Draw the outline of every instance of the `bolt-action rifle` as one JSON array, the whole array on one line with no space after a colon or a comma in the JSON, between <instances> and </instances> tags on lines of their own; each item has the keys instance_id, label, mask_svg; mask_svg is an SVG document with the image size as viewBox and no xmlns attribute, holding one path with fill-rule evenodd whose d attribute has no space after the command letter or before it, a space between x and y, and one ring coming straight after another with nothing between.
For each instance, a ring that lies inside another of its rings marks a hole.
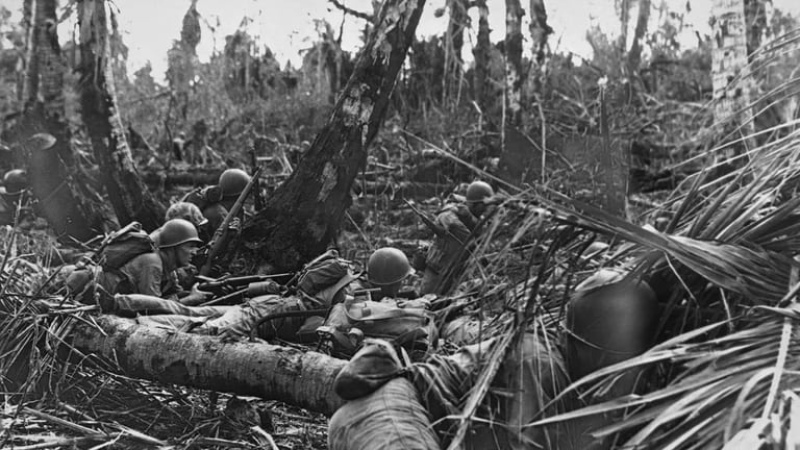
<instances>
[{"instance_id":1,"label":"bolt-action rifle","mask_svg":"<svg viewBox=\"0 0 800 450\"><path fill-rule=\"evenodd\" d=\"M251 191L261 172L261 168L257 167L245 188L241 193L221 224L216 230L209 244L210 250L206 262L200 270L200 275L206 276L210 271L213 264L223 246L227 243L227 237L229 230L230 224L234 218L238 215L242 208L247 197Z\"/></svg>"}]
</instances>

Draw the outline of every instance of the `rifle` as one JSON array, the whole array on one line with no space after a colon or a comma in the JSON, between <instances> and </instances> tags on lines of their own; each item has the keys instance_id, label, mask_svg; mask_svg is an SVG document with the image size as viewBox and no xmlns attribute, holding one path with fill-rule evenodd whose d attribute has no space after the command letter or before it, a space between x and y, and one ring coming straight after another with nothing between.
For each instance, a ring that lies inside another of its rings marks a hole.
<instances>
[{"instance_id":1,"label":"rifle","mask_svg":"<svg viewBox=\"0 0 800 450\"><path fill-rule=\"evenodd\" d=\"M281 274L267 275L254 275L234 277L227 276L217 279L210 279L199 284L198 285L198 289L203 291L210 292L217 294L222 294L225 290L225 288L233 288L237 289L252 283L260 282L291 275L292 274L286 273Z\"/></svg>"},{"instance_id":2,"label":"rifle","mask_svg":"<svg viewBox=\"0 0 800 450\"><path fill-rule=\"evenodd\" d=\"M237 290L229 294L218 297L203 303L197 306L226 305L236 304L245 298L253 298L264 295L277 295L274 282L269 281L261 281L247 284L246 287Z\"/></svg>"},{"instance_id":3,"label":"rifle","mask_svg":"<svg viewBox=\"0 0 800 450\"><path fill-rule=\"evenodd\" d=\"M251 191L261 171L261 167L257 167L246 186L239 196L222 223L216 230L209 244L210 250L206 262L200 270L200 275L207 276L212 267L213 263L225 242L230 224L234 217L238 215L242 208L247 197Z\"/></svg>"},{"instance_id":4,"label":"rifle","mask_svg":"<svg viewBox=\"0 0 800 450\"><path fill-rule=\"evenodd\" d=\"M396 298L400 298L408 300L414 300L421 297L416 290L409 288L404 288L397 293ZM352 293L353 297L365 296L369 298L374 294L380 294L381 288L371 288L369 289L363 289L357 290Z\"/></svg>"},{"instance_id":5,"label":"rifle","mask_svg":"<svg viewBox=\"0 0 800 450\"><path fill-rule=\"evenodd\" d=\"M433 231L437 236L442 237L447 237L448 234L447 231L437 224L431 219L423 212L419 210L411 203L407 200L403 199L406 204L410 207L412 211L418 215L425 225Z\"/></svg>"},{"instance_id":6,"label":"rifle","mask_svg":"<svg viewBox=\"0 0 800 450\"><path fill-rule=\"evenodd\" d=\"M253 171L251 175L255 181L253 189L254 191L254 207L257 212L263 208L263 200L261 196L260 181L258 175L255 171L259 169L256 152L255 144L252 144L250 148L251 164Z\"/></svg>"}]
</instances>

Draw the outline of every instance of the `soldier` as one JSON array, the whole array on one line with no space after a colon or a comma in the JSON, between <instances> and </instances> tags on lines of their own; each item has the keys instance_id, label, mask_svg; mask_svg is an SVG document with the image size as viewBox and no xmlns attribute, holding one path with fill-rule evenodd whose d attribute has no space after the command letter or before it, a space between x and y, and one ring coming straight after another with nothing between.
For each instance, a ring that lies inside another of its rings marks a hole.
<instances>
[{"instance_id":1,"label":"soldier","mask_svg":"<svg viewBox=\"0 0 800 450\"><path fill-rule=\"evenodd\" d=\"M208 224L208 220L203 215L198 206L192 203L186 202L177 202L169 207L165 215L165 221L169 221L173 219L182 219L190 222L194 225L198 232L199 236L202 241L206 241L211 237L208 233L204 226ZM149 235L157 246L161 227Z\"/></svg>"},{"instance_id":2,"label":"soldier","mask_svg":"<svg viewBox=\"0 0 800 450\"><path fill-rule=\"evenodd\" d=\"M238 169L228 169L223 172L220 177L217 185L211 186L193 191L185 196L181 201L193 203L201 209L203 215L208 221L208 226L213 233L225 219L229 211L235 203L239 196L250 181L250 177L245 171Z\"/></svg>"},{"instance_id":3,"label":"soldier","mask_svg":"<svg viewBox=\"0 0 800 450\"><path fill-rule=\"evenodd\" d=\"M211 237L211 233L206 226L208 221L202 214L199 208L195 204L186 202L177 202L169 207L165 215L165 221L169 221L173 219L183 219L193 224L198 232L198 236L205 244ZM198 272L197 268L193 263L186 266L178 268L170 274L169 279L162 283L162 294L169 295L176 294L184 290L189 290L195 282L195 278ZM159 244L162 227L150 233L150 237L157 247Z\"/></svg>"},{"instance_id":4,"label":"soldier","mask_svg":"<svg viewBox=\"0 0 800 450\"><path fill-rule=\"evenodd\" d=\"M425 352L436 340L435 324L429 311L430 301L427 297L410 299L403 298L399 295L403 283L415 272L405 254L397 248L385 247L374 251L367 262L367 275L369 283L380 288L380 293L369 300L357 298L346 298L343 302L334 305L323 325L316 330L326 341L334 353L351 354L356 350L365 337L381 338L395 345L404 347L408 350Z\"/></svg>"},{"instance_id":5,"label":"soldier","mask_svg":"<svg viewBox=\"0 0 800 450\"><path fill-rule=\"evenodd\" d=\"M464 251L466 242L468 238L487 208L486 200L493 196L494 192L490 185L481 181L475 181L469 185L466 195L466 205L460 204L449 204L438 215L435 222L438 228L436 237L426 256L426 266L420 291L422 295L431 293L438 294L443 293L442 278L452 268L461 263L466 255Z\"/></svg>"},{"instance_id":6,"label":"soldier","mask_svg":"<svg viewBox=\"0 0 800 450\"><path fill-rule=\"evenodd\" d=\"M388 297L393 298L397 296L403 283L403 281L415 272L404 253L398 249L391 247L384 247L373 252L368 261L368 277L370 284L374 285L380 288L380 298Z\"/></svg>"},{"instance_id":7,"label":"soldier","mask_svg":"<svg viewBox=\"0 0 800 450\"><path fill-rule=\"evenodd\" d=\"M113 310L113 306L106 304L114 301L112 294L139 294L159 298L163 296L165 284L171 279L171 273L177 269L188 266L201 241L194 226L190 222L180 219L173 219L162 227L158 237L159 243L153 251L147 251L135 256L118 269L107 271L96 268L96 281L101 290L101 307ZM93 271L88 269L74 271L67 279L67 284L72 292L85 302L91 301L86 295L94 290L91 284ZM209 295L194 288L192 292L181 301L189 302L201 302Z\"/></svg>"}]
</instances>

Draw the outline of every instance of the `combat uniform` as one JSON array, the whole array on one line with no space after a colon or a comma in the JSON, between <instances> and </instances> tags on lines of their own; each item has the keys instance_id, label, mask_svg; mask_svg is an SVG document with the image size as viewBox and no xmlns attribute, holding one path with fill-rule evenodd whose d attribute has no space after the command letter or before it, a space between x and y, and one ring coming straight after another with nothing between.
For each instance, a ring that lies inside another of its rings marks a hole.
<instances>
[{"instance_id":1,"label":"combat uniform","mask_svg":"<svg viewBox=\"0 0 800 450\"><path fill-rule=\"evenodd\" d=\"M435 222L439 230L426 256L426 267L421 288L421 294L436 293L441 293L440 281L444 275L450 268L459 263L467 255L463 250L468 238L477 225L478 219L472 214L467 206L462 204L447 205L437 216Z\"/></svg>"}]
</instances>

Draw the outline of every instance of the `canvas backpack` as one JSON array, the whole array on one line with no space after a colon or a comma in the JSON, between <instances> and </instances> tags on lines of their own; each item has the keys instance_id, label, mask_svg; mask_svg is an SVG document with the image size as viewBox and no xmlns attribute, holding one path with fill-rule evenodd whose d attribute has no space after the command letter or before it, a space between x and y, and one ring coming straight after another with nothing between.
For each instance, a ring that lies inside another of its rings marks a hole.
<instances>
[{"instance_id":1,"label":"canvas backpack","mask_svg":"<svg viewBox=\"0 0 800 450\"><path fill-rule=\"evenodd\" d=\"M437 334L432 314L425 306L426 301L420 299L408 301L387 298L379 302L364 300L354 300L334 305L322 327L317 329L318 333L328 338L335 352L351 356L358 348L364 338L376 338L385 340L393 345L411 350L424 352L436 342Z\"/></svg>"},{"instance_id":2,"label":"canvas backpack","mask_svg":"<svg viewBox=\"0 0 800 450\"><path fill-rule=\"evenodd\" d=\"M142 225L138 222L132 222L119 230L111 234L102 241L100 249L96 252L94 260L103 270L111 272L117 271L127 263L137 256L142 254L156 251L155 244L148 234L142 230Z\"/></svg>"},{"instance_id":3,"label":"canvas backpack","mask_svg":"<svg viewBox=\"0 0 800 450\"><path fill-rule=\"evenodd\" d=\"M316 298L324 307L328 307L335 303L334 298L342 299L342 296L336 296L341 289L357 278L353 263L339 256L338 250L330 249L305 265L305 266L297 276L296 290L308 297Z\"/></svg>"}]
</instances>

